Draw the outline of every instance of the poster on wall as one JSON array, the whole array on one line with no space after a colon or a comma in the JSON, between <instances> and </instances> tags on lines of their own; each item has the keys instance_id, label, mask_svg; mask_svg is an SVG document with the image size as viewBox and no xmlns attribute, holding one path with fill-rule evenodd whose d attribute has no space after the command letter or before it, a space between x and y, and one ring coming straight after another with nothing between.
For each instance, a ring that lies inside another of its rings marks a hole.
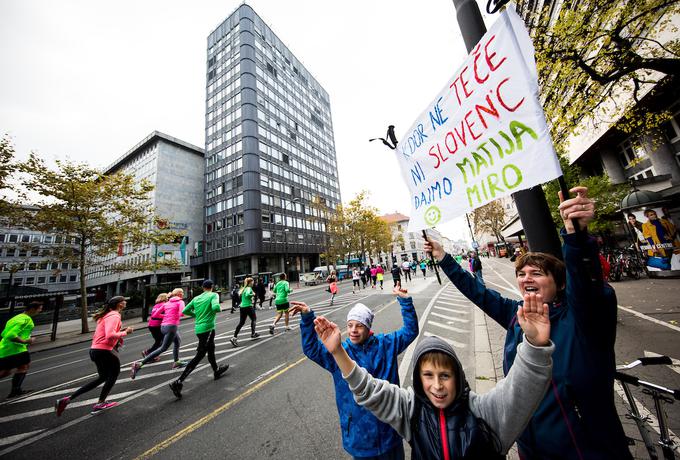
<instances>
[{"instance_id":1,"label":"poster on wall","mask_svg":"<svg viewBox=\"0 0 680 460\"><path fill-rule=\"evenodd\" d=\"M647 208L639 208L626 211L626 218L628 227L635 240L635 245L641 252L646 261L647 269L653 271L680 270L680 238L678 234L677 227L668 209L664 207L649 207Z\"/></svg>"}]
</instances>

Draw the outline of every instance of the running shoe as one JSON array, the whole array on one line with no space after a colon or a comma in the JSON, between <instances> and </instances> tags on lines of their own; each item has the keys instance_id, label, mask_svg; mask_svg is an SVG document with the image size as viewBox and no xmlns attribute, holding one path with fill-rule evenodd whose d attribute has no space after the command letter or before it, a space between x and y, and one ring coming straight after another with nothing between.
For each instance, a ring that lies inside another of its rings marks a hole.
<instances>
[{"instance_id":1,"label":"running shoe","mask_svg":"<svg viewBox=\"0 0 680 460\"><path fill-rule=\"evenodd\" d=\"M172 369L178 369L183 368L188 364L186 361L178 360L180 361L175 361L172 366Z\"/></svg>"},{"instance_id":2,"label":"running shoe","mask_svg":"<svg viewBox=\"0 0 680 460\"><path fill-rule=\"evenodd\" d=\"M233 346L234 347L238 347L238 341L236 337L232 337L230 340L230 341Z\"/></svg>"},{"instance_id":3,"label":"running shoe","mask_svg":"<svg viewBox=\"0 0 680 460\"><path fill-rule=\"evenodd\" d=\"M275 327L274 326L270 326L269 328L269 332L271 335L275 335L274 334Z\"/></svg>"},{"instance_id":4,"label":"running shoe","mask_svg":"<svg viewBox=\"0 0 680 460\"><path fill-rule=\"evenodd\" d=\"M218 380L222 375L223 374L229 369L229 365L227 364L225 365L219 366L217 370L215 371L214 372L214 380Z\"/></svg>"},{"instance_id":5,"label":"running shoe","mask_svg":"<svg viewBox=\"0 0 680 460\"><path fill-rule=\"evenodd\" d=\"M137 374L141 368L142 367L141 363L138 362L134 362L131 366L130 378L133 380L134 380Z\"/></svg>"},{"instance_id":6,"label":"running shoe","mask_svg":"<svg viewBox=\"0 0 680 460\"><path fill-rule=\"evenodd\" d=\"M63 413L70 401L70 397L63 397L65 398L61 398L56 401L55 406L56 415L59 416Z\"/></svg>"},{"instance_id":7,"label":"running shoe","mask_svg":"<svg viewBox=\"0 0 680 460\"><path fill-rule=\"evenodd\" d=\"M146 357L148 354L147 350L143 350L141 353L142 357L145 358L146 358Z\"/></svg>"},{"instance_id":8,"label":"running shoe","mask_svg":"<svg viewBox=\"0 0 680 460\"><path fill-rule=\"evenodd\" d=\"M91 410L91 414L95 415L100 413L106 410L117 406L119 404L116 402L110 402L106 401L104 402L95 404Z\"/></svg>"},{"instance_id":9,"label":"running shoe","mask_svg":"<svg viewBox=\"0 0 680 460\"><path fill-rule=\"evenodd\" d=\"M259 338L259 333L255 332L256 333L251 334L251 338L255 339L258 338Z\"/></svg>"},{"instance_id":10,"label":"running shoe","mask_svg":"<svg viewBox=\"0 0 680 460\"><path fill-rule=\"evenodd\" d=\"M182 397L181 391L183 387L183 384L178 380L173 382L169 385L173 393L177 399L181 399Z\"/></svg>"}]
</instances>

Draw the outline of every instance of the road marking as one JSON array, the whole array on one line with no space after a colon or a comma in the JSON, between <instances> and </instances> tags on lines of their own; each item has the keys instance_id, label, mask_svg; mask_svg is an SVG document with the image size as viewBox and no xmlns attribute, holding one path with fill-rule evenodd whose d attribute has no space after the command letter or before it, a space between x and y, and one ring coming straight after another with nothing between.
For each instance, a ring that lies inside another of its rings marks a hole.
<instances>
[{"instance_id":1,"label":"road marking","mask_svg":"<svg viewBox=\"0 0 680 460\"><path fill-rule=\"evenodd\" d=\"M434 316L455 322L465 323L469 323L468 319L453 317L434 312L431 312L429 315Z\"/></svg>"},{"instance_id":2,"label":"road marking","mask_svg":"<svg viewBox=\"0 0 680 460\"><path fill-rule=\"evenodd\" d=\"M0 424L22 419L54 412L54 406L48 407L50 408L39 409L21 413L8 416L0 417ZM83 401L70 403L68 407L79 407L94 404L98 402L100 398L93 398ZM140 389L109 395L109 399L117 399L124 398L140 391Z\"/></svg>"},{"instance_id":3,"label":"road marking","mask_svg":"<svg viewBox=\"0 0 680 460\"><path fill-rule=\"evenodd\" d=\"M634 400L637 405L641 417L645 419L650 427L659 435L661 434L659 427L658 420L640 401L633 397ZM619 381L614 381L614 388L616 392L623 400L626 404L626 408L628 409L628 402L623 389ZM674 449L676 452L680 452L680 440L672 430L668 429L669 433L669 436L674 443Z\"/></svg>"},{"instance_id":4,"label":"road marking","mask_svg":"<svg viewBox=\"0 0 680 460\"><path fill-rule=\"evenodd\" d=\"M446 305L457 307L465 307L469 306L468 304L457 302L451 302L447 301L437 300L437 303L441 304Z\"/></svg>"},{"instance_id":5,"label":"road marking","mask_svg":"<svg viewBox=\"0 0 680 460\"><path fill-rule=\"evenodd\" d=\"M657 319L644 314L638 312L630 308L619 305L618 304L618 308L640 318L676 331L680 332L680 327L673 325Z\"/></svg>"},{"instance_id":6,"label":"road marking","mask_svg":"<svg viewBox=\"0 0 680 460\"><path fill-rule=\"evenodd\" d=\"M462 310L458 310L444 307L437 306L432 307L435 309L442 310L453 313L460 314L468 314L470 313Z\"/></svg>"},{"instance_id":7,"label":"road marking","mask_svg":"<svg viewBox=\"0 0 680 460\"><path fill-rule=\"evenodd\" d=\"M255 379L246 385L248 387L254 384L266 376L277 370L285 365L285 363L283 363L278 366L277 366L262 374L261 374Z\"/></svg>"},{"instance_id":8,"label":"road marking","mask_svg":"<svg viewBox=\"0 0 680 460\"><path fill-rule=\"evenodd\" d=\"M411 361L418 338L416 338L405 351L400 365L398 371L400 382L404 381L407 372ZM450 286L450 282L446 282L432 298L419 321L419 331L423 330L427 318L437 299L446 288Z\"/></svg>"},{"instance_id":9,"label":"road marking","mask_svg":"<svg viewBox=\"0 0 680 460\"><path fill-rule=\"evenodd\" d=\"M436 337L448 343L455 348L466 348L467 344L462 343L446 338L437 335L429 332L424 332L423 335L429 337Z\"/></svg>"},{"instance_id":10,"label":"road marking","mask_svg":"<svg viewBox=\"0 0 680 460\"><path fill-rule=\"evenodd\" d=\"M465 330L437 322L433 321L428 321L428 325L429 324L443 328L459 333L467 333L471 332L469 330Z\"/></svg>"},{"instance_id":11,"label":"road marking","mask_svg":"<svg viewBox=\"0 0 680 460\"><path fill-rule=\"evenodd\" d=\"M677 373L680 373L680 360L671 357L672 363L673 364L665 366ZM647 357L654 357L663 356L663 355L653 352L644 350L644 356Z\"/></svg>"},{"instance_id":12,"label":"road marking","mask_svg":"<svg viewBox=\"0 0 680 460\"><path fill-rule=\"evenodd\" d=\"M28 432L2 438L0 438L0 447L18 442L29 437L36 435L45 430L43 429L34 431Z\"/></svg>"},{"instance_id":13,"label":"road marking","mask_svg":"<svg viewBox=\"0 0 680 460\"><path fill-rule=\"evenodd\" d=\"M236 404L257 391L271 381L308 359L304 355L303 357L284 368L242 393L237 397L226 403L200 419L181 430L169 438L148 450L136 458L136 460L143 460L151 457L193 432Z\"/></svg>"}]
</instances>

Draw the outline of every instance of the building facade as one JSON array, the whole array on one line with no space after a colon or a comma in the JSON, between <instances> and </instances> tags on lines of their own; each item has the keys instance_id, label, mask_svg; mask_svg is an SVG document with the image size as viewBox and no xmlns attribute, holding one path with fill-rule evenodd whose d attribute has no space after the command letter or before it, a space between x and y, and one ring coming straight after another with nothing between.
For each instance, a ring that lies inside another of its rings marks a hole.
<instances>
[{"instance_id":1,"label":"building facade","mask_svg":"<svg viewBox=\"0 0 680 460\"><path fill-rule=\"evenodd\" d=\"M136 181L147 180L155 186L148 202L164 220L160 225L164 228L186 234L189 239L182 243L135 248L129 243L121 245L117 251L93 264L88 273L86 283L88 290L104 291L100 297L108 297L138 289L138 282L143 280L146 285L167 282L179 282L182 275L190 273L191 247L193 242L202 240L204 185L204 149L155 130L104 170L107 175L121 172L135 176ZM119 273L112 269L111 265L147 261L156 261L160 259L174 259L180 262L180 267L175 270L162 269L156 272L137 272L127 271Z\"/></svg>"},{"instance_id":2,"label":"building facade","mask_svg":"<svg viewBox=\"0 0 680 460\"><path fill-rule=\"evenodd\" d=\"M79 276L79 268L77 264L66 262L53 262L49 255L66 246L76 250L79 242L75 237L56 233L44 233L14 225L4 219L0 219L0 295L4 306L10 297L41 294L75 292L80 289Z\"/></svg>"},{"instance_id":3,"label":"building facade","mask_svg":"<svg viewBox=\"0 0 680 460\"><path fill-rule=\"evenodd\" d=\"M208 36L207 61L205 167L205 198L203 240L195 243L196 257L191 261L196 273L214 279L218 285L227 285L236 275L287 271L295 280L298 273L310 270L319 263L319 253L323 252L326 215L341 202L339 188L329 95L250 6L242 4Z\"/></svg>"}]
</instances>

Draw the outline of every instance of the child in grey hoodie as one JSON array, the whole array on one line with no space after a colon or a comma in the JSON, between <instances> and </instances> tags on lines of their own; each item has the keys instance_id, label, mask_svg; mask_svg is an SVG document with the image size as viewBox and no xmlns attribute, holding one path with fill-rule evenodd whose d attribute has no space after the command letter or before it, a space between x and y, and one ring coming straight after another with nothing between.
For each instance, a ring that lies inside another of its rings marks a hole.
<instances>
[{"instance_id":1,"label":"child in grey hoodie","mask_svg":"<svg viewBox=\"0 0 680 460\"><path fill-rule=\"evenodd\" d=\"M341 345L339 327L322 316L315 319L315 329L320 339L336 361L358 404L367 408L380 420L390 425L412 446L412 459L502 459L526 425L543 397L551 378L553 345L550 339L550 325L547 306L539 295L526 294L524 305L518 309L517 317L525 335L524 341L519 345L516 360L507 377L499 382L493 390L481 396L471 392L461 365L452 347L437 337L427 337L416 346L414 357L416 363L413 374L413 388L403 389L386 381L374 378L352 360Z\"/></svg>"}]
</instances>

